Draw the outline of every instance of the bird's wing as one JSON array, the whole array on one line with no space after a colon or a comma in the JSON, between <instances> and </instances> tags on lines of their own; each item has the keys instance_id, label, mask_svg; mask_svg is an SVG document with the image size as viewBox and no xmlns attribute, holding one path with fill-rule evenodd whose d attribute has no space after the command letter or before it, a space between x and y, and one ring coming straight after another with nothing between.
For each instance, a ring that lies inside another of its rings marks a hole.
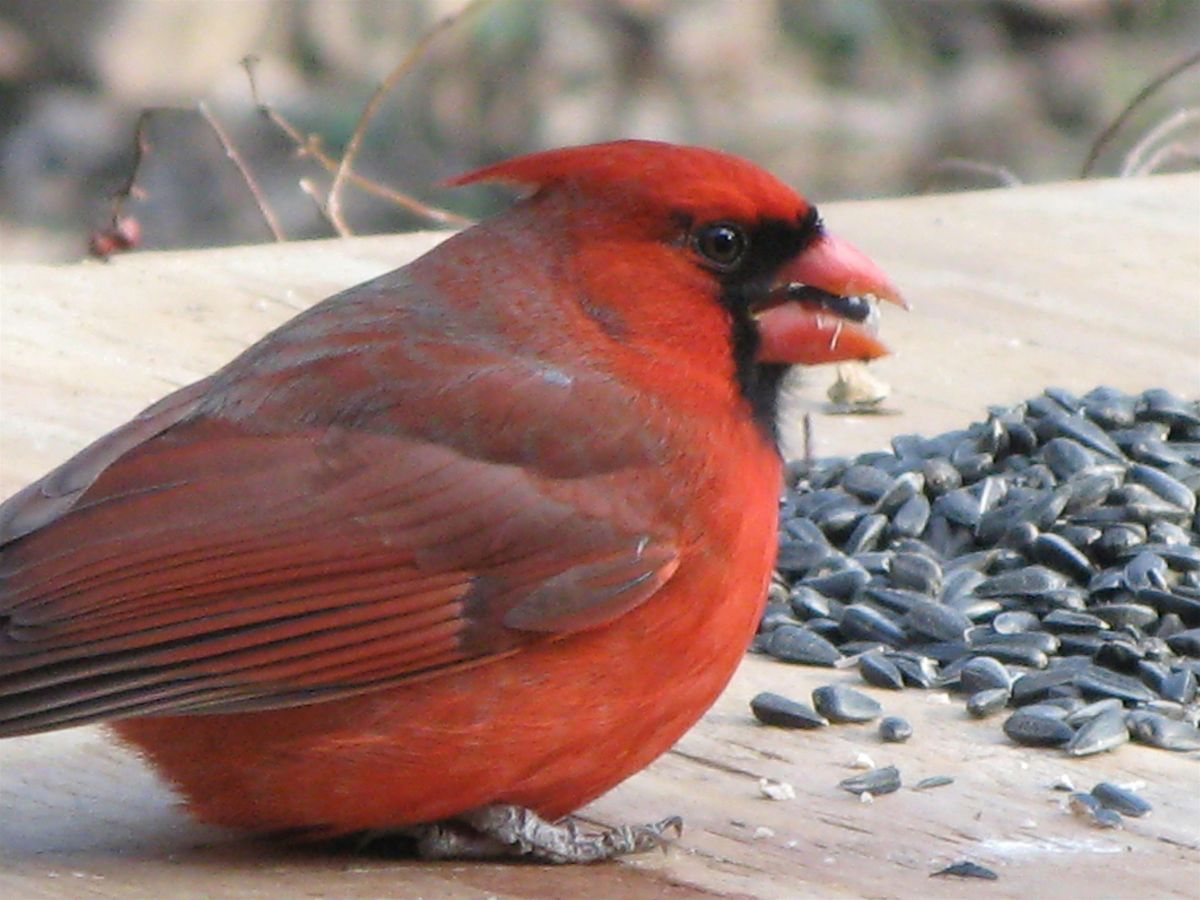
<instances>
[{"instance_id":1,"label":"bird's wing","mask_svg":"<svg viewBox=\"0 0 1200 900\"><path fill-rule=\"evenodd\" d=\"M662 524L659 444L647 436L620 385L511 359L482 366L482 353L443 353L442 377L382 350L403 390L385 402L377 387L354 408L321 392L349 384L374 352L347 345L346 353L332 352L256 395L245 385L278 375L282 367L249 362L168 399L0 506L0 664L0 737L130 715L244 711L314 702L460 667L610 621L644 601L669 579L679 563L678 534ZM292 402L308 417L284 415ZM243 400L255 395L258 415Z\"/></svg>"}]
</instances>

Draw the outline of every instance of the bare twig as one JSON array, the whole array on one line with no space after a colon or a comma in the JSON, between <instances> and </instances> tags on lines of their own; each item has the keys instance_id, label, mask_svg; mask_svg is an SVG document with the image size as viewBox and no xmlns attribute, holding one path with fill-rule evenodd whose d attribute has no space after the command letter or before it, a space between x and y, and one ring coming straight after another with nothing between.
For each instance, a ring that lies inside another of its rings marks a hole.
<instances>
[{"instance_id":1,"label":"bare twig","mask_svg":"<svg viewBox=\"0 0 1200 900\"><path fill-rule=\"evenodd\" d=\"M1162 87L1187 69L1200 64L1200 52L1197 52L1171 67L1148 83L1132 98L1118 115L1100 134L1093 143L1080 172L1080 178L1089 178L1101 153L1124 124L1138 107Z\"/></svg>"},{"instance_id":2,"label":"bare twig","mask_svg":"<svg viewBox=\"0 0 1200 900\"><path fill-rule=\"evenodd\" d=\"M326 195L310 178L301 178L298 183L301 190L312 201L317 212L332 228L333 224L331 220L326 202Z\"/></svg>"},{"instance_id":3,"label":"bare twig","mask_svg":"<svg viewBox=\"0 0 1200 900\"><path fill-rule=\"evenodd\" d=\"M1187 148L1174 140L1181 132L1200 122L1200 108L1188 108L1177 111L1159 123L1142 137L1126 156L1122 164L1120 175L1126 177L1151 173L1167 159L1178 154L1186 156Z\"/></svg>"},{"instance_id":4,"label":"bare twig","mask_svg":"<svg viewBox=\"0 0 1200 900\"><path fill-rule=\"evenodd\" d=\"M296 145L297 157L314 159L326 172L333 173L338 169L338 162L324 151L318 135L302 132L280 112L261 99L254 70L257 59L253 57L245 57L242 62L250 83L251 94L258 111ZM350 170L346 175L350 182L365 192L390 202L420 216L441 224L461 227L472 224L473 220L447 210L432 206ZM329 221L326 205L321 202L322 217ZM315 185L309 182L309 188L315 189Z\"/></svg>"},{"instance_id":5,"label":"bare twig","mask_svg":"<svg viewBox=\"0 0 1200 900\"><path fill-rule=\"evenodd\" d=\"M341 191L349 176L367 129L383 100L403 77L419 62L432 42L439 36L490 0L472 0L455 14L445 17L435 24L389 74L372 95L363 110L347 144L330 186L327 204L330 218L338 234L344 236L350 234L341 212Z\"/></svg>"},{"instance_id":6,"label":"bare twig","mask_svg":"<svg viewBox=\"0 0 1200 900\"><path fill-rule=\"evenodd\" d=\"M1193 168L1200 167L1200 147L1190 147L1180 142L1173 142L1164 145L1155 150L1144 163L1133 175L1140 176L1155 174L1170 163Z\"/></svg>"},{"instance_id":7,"label":"bare twig","mask_svg":"<svg viewBox=\"0 0 1200 900\"><path fill-rule=\"evenodd\" d=\"M351 183L365 191L401 207L413 213L441 224L462 227L472 224L474 220L456 213L426 204L406 194L365 178L354 171L350 171L347 176Z\"/></svg>"},{"instance_id":8,"label":"bare twig","mask_svg":"<svg viewBox=\"0 0 1200 900\"><path fill-rule=\"evenodd\" d=\"M91 256L107 261L112 254L135 249L141 242L141 225L137 219L124 213L125 205L131 197L141 200L146 194L136 183L142 164L149 151L147 129L150 117L157 110L148 108L142 110L135 126L133 158L127 178L120 188L112 194L109 224L92 232L88 241L88 251Z\"/></svg>"},{"instance_id":9,"label":"bare twig","mask_svg":"<svg viewBox=\"0 0 1200 900\"><path fill-rule=\"evenodd\" d=\"M112 223L115 227L123 211L125 203L132 197L142 199L146 194L135 184L142 164L149 151L147 132L150 117L159 110L147 108L141 111L135 127L134 148L134 155L128 177L122 186L112 196Z\"/></svg>"},{"instance_id":10,"label":"bare twig","mask_svg":"<svg viewBox=\"0 0 1200 900\"><path fill-rule=\"evenodd\" d=\"M205 102L199 101L196 108L215 133L226 155L238 170L259 209L268 228L277 242L285 242L287 238L278 220L267 199L261 190L248 166L237 150L225 128L210 110Z\"/></svg>"},{"instance_id":11,"label":"bare twig","mask_svg":"<svg viewBox=\"0 0 1200 900\"><path fill-rule=\"evenodd\" d=\"M955 157L940 159L926 169L925 176L919 187L919 192L924 193L928 191L940 174L964 174L992 179L998 186L1009 187L1020 185L1022 181L1016 174L1002 165Z\"/></svg>"}]
</instances>

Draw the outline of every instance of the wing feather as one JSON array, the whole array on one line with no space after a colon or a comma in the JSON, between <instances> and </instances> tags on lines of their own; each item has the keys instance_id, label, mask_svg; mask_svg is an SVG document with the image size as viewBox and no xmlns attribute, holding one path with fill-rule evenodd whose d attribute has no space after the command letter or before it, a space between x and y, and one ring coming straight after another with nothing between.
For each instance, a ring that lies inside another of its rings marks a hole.
<instances>
[{"instance_id":1,"label":"wing feather","mask_svg":"<svg viewBox=\"0 0 1200 900\"><path fill-rule=\"evenodd\" d=\"M673 573L678 553L670 538L651 534L633 514L627 523L593 516L573 502L590 491L617 492L638 474L627 469L571 481L568 489L519 467L470 459L454 450L395 436L340 436L367 461L331 467L321 432L258 439L235 431L221 436L205 425L196 435L150 440L95 480L75 508L0 550L0 734L15 734L128 715L264 708L351 693L475 662L520 646L605 622L649 597ZM142 468L139 490L129 490L131 467ZM203 442L203 460L192 452L192 441Z\"/></svg>"},{"instance_id":2,"label":"wing feather","mask_svg":"<svg viewBox=\"0 0 1200 900\"><path fill-rule=\"evenodd\" d=\"M506 288L499 274L493 287L521 300L513 305L449 299L436 287L447 277L431 263L398 271L323 302L267 337L214 375L168 397L0 505L0 737L131 715L236 711L287 706L429 677L609 621L650 598L675 573L684 539L678 531L686 503L660 475L666 452L662 438L641 425L657 413L648 400L592 367L556 338L555 305L530 299L527 271ZM498 329L498 315L516 317Z\"/></svg>"}]
</instances>

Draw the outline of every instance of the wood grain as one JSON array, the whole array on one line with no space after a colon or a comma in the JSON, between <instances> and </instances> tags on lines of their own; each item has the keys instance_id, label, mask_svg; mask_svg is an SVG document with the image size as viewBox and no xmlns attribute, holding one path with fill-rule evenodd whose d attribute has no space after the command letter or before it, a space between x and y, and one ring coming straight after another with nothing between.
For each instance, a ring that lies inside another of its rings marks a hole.
<instances>
[{"instance_id":1,"label":"wood grain","mask_svg":"<svg viewBox=\"0 0 1200 900\"><path fill-rule=\"evenodd\" d=\"M906 745L881 745L871 726L844 726L801 734L757 726L748 714L748 698L767 688L803 699L814 686L852 674L790 667L751 656L715 708L666 757L583 811L595 822L639 821L679 811L688 828L672 851L612 866L583 868L413 863L287 850L250 843L186 822L168 791L98 728L0 742L0 895L19 897L300 896L574 897L797 896L1181 897L1193 892L1200 855L1200 769L1195 758L1132 746L1085 760L1018 748L1004 739L997 721L973 722L942 694L873 692L889 710L912 720L917 733ZM820 414L830 372L811 372L794 394L791 411L813 410L817 453L840 453L882 447L898 432L936 433L980 418L988 405L1015 402L1053 384L1080 391L1104 382L1130 391L1161 385L1192 396L1200 393L1200 175L1177 176L827 206L828 225L875 256L914 303L913 313L887 315L883 333L897 354L874 368L893 388L892 415L851 417ZM0 493L6 496L169 390L212 370L270 328L329 293L403 263L441 238L431 234L135 256L65 267L9 266L0 270ZM1086 789L1099 780L1140 780L1156 812L1119 832L1097 831L1065 812L1048 783L1064 772ZM932 773L952 775L955 784L924 793L905 788L866 805L835 786L858 751L900 767L906 786ZM964 857L999 871L997 883L929 878L931 871ZM759 797L760 776L793 783L797 799L774 802Z\"/></svg>"}]
</instances>

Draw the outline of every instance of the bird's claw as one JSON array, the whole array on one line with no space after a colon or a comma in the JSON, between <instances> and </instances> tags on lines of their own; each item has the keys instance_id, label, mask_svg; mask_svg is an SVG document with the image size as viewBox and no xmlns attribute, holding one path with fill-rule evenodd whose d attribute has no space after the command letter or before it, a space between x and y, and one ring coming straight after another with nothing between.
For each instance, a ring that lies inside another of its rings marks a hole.
<instances>
[{"instance_id":1,"label":"bird's claw","mask_svg":"<svg viewBox=\"0 0 1200 900\"><path fill-rule=\"evenodd\" d=\"M514 805L498 804L480 808L450 821L419 826L417 841L418 854L427 859L485 859L521 857L536 861L561 864L598 862L666 847L669 841L668 832L673 831L676 837L682 833L682 819L676 815L640 826L620 826L597 833L582 833L574 821L569 820L564 824L549 822L530 810Z\"/></svg>"}]
</instances>

